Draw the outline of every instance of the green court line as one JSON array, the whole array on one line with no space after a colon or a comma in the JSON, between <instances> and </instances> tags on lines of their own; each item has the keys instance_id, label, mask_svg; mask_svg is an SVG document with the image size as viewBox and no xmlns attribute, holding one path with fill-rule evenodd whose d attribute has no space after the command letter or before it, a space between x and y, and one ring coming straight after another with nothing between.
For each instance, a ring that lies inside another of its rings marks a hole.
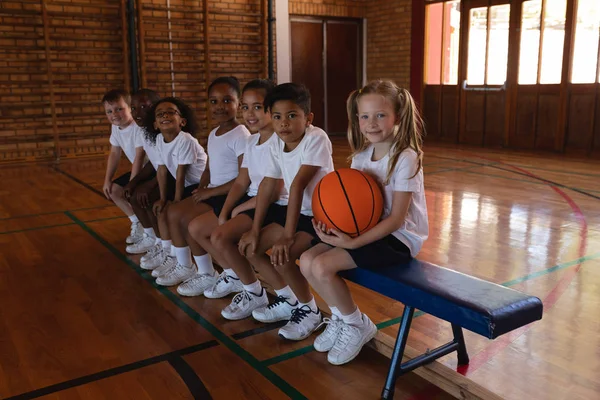
<instances>
[{"instance_id":1,"label":"green court line","mask_svg":"<svg viewBox=\"0 0 600 400\"><path fill-rule=\"evenodd\" d=\"M135 263L127 258L119 251L91 228L68 211L65 214L97 241L112 253L119 259L124 262L144 279L191 318L205 329L219 341L272 383L288 396L293 399L307 399L300 392L287 382L264 365L251 354L243 348L232 339L203 317L195 310L166 288L156 284L150 274L143 273Z\"/></svg>"},{"instance_id":2,"label":"green court line","mask_svg":"<svg viewBox=\"0 0 600 400\"><path fill-rule=\"evenodd\" d=\"M300 348L287 353L282 354L262 361L261 363L266 367L288 360L314 351L313 344Z\"/></svg>"},{"instance_id":3,"label":"green court line","mask_svg":"<svg viewBox=\"0 0 600 400\"><path fill-rule=\"evenodd\" d=\"M593 174L576 172L560 170L551 169L520 164L511 163L512 165L523 168L542 171L549 172L572 175L577 176L600 178L600 174Z\"/></svg>"},{"instance_id":4,"label":"green court line","mask_svg":"<svg viewBox=\"0 0 600 400\"><path fill-rule=\"evenodd\" d=\"M116 206L115 204L111 203L103 205L91 207L85 207L68 210L62 210L58 211L48 212L33 214L27 214L8 217L0 218L0 221L15 219L43 216L50 215L58 214L62 214L66 211L75 212L81 211L98 209L105 208L112 206Z\"/></svg>"},{"instance_id":5,"label":"green court line","mask_svg":"<svg viewBox=\"0 0 600 400\"><path fill-rule=\"evenodd\" d=\"M450 168L436 171L428 172L424 173L427 175L431 175L434 174L447 172L462 171L467 171L472 169L484 167L491 166L498 164L499 163L488 163L490 164L480 165L474 165L467 167L462 167Z\"/></svg>"},{"instance_id":6,"label":"green court line","mask_svg":"<svg viewBox=\"0 0 600 400\"><path fill-rule=\"evenodd\" d=\"M73 225L77 225L73 222L69 222L67 223L57 224L51 225L47 225L34 227L15 230L9 231L0 231L0 235L19 233L47 229L68 226ZM118 219L126 218L126 216L118 216L112 217L101 218L85 221L86 222L94 222L111 220Z\"/></svg>"}]
</instances>

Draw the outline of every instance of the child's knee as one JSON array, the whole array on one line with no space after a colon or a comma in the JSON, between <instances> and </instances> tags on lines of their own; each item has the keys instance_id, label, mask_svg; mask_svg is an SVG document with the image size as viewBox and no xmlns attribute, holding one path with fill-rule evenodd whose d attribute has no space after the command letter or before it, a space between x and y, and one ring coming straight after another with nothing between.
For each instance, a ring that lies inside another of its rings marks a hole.
<instances>
[{"instance_id":1,"label":"child's knee","mask_svg":"<svg viewBox=\"0 0 600 400\"><path fill-rule=\"evenodd\" d=\"M191 236L195 238L202 236L203 236L203 225L199 219L193 219L188 223L187 228L188 231Z\"/></svg>"},{"instance_id":2,"label":"child's knee","mask_svg":"<svg viewBox=\"0 0 600 400\"><path fill-rule=\"evenodd\" d=\"M122 198L124 193L123 187L115 183L113 183L111 189L111 194L113 197L117 197Z\"/></svg>"},{"instance_id":3,"label":"child's knee","mask_svg":"<svg viewBox=\"0 0 600 400\"><path fill-rule=\"evenodd\" d=\"M314 278L319 282L325 284L331 282L332 278L336 273L330 269L327 264L322 257L316 257L311 264L311 273Z\"/></svg>"},{"instance_id":4,"label":"child's knee","mask_svg":"<svg viewBox=\"0 0 600 400\"><path fill-rule=\"evenodd\" d=\"M300 260L299 261L301 273L302 273L304 277L308 278L312 277L311 269L312 263L314 257L308 253L306 252L300 256Z\"/></svg>"},{"instance_id":5,"label":"child's knee","mask_svg":"<svg viewBox=\"0 0 600 400\"><path fill-rule=\"evenodd\" d=\"M223 248L227 241L227 236L223 231L222 229L215 229L212 233L210 237L211 244L218 250L224 249Z\"/></svg>"}]
</instances>

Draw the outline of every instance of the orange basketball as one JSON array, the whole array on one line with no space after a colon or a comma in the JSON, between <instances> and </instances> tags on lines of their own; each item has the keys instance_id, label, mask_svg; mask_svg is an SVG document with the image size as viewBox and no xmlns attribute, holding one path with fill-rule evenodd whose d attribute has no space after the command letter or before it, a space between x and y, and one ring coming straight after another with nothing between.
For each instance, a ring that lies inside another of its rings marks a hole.
<instances>
[{"instance_id":1,"label":"orange basketball","mask_svg":"<svg viewBox=\"0 0 600 400\"><path fill-rule=\"evenodd\" d=\"M323 177L314 190L312 201L312 208L315 220L325 223L328 229L334 228L353 237L360 235L377 224L381 216L383 208L383 198L380 188L372 177L361 171L354 169L344 168L332 172Z\"/></svg>"}]
</instances>

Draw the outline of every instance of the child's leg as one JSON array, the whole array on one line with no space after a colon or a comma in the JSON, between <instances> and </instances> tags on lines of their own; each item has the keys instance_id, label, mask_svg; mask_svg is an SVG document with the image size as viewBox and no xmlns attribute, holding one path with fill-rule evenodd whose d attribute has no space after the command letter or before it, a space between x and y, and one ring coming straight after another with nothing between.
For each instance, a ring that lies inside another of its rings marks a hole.
<instances>
[{"instance_id":1,"label":"child's leg","mask_svg":"<svg viewBox=\"0 0 600 400\"><path fill-rule=\"evenodd\" d=\"M155 200L152 195L155 188L146 182L138 186L134 192L133 192L129 201L135 213L143 227L143 235L142 239L135 243L127 246L126 251L131 254L142 254L153 248L156 242L156 232L152 225L152 219L147 211L148 203L152 204ZM145 198L143 205L140 201L140 198Z\"/></svg>"},{"instance_id":2,"label":"child's leg","mask_svg":"<svg viewBox=\"0 0 600 400\"><path fill-rule=\"evenodd\" d=\"M161 239L162 251L159 255L158 258L141 265L143 269L152 269L152 276L157 278L163 275L176 265L175 252L172 242L168 226L168 216L170 207L169 203L157 217L158 226L161 233Z\"/></svg>"},{"instance_id":3,"label":"child's leg","mask_svg":"<svg viewBox=\"0 0 600 400\"><path fill-rule=\"evenodd\" d=\"M212 210L191 219L187 227L186 241L191 247L197 245L196 249L201 249L205 252L207 252L216 260L218 264L224 268L227 268L227 263L220 253L216 251L211 242L210 237L214 229L218 227L218 219Z\"/></svg>"},{"instance_id":4,"label":"child's leg","mask_svg":"<svg viewBox=\"0 0 600 400\"><path fill-rule=\"evenodd\" d=\"M130 204L124 196L124 192L123 187L116 183L113 183L111 189L111 198L116 205L129 217L135 215L133 210Z\"/></svg>"},{"instance_id":5,"label":"child's leg","mask_svg":"<svg viewBox=\"0 0 600 400\"><path fill-rule=\"evenodd\" d=\"M338 365L345 364L356 357L364 345L375 336L377 329L371 320L359 310L352 298L349 288L343 279L338 275L339 271L357 268L356 263L346 250L339 248L333 248L319 254L308 254L302 262L302 272L310 281L315 283L314 289L328 302L334 315L328 327L315 341L315 348L319 351L329 351L328 360L331 364ZM343 325L335 321L341 319Z\"/></svg>"}]
</instances>

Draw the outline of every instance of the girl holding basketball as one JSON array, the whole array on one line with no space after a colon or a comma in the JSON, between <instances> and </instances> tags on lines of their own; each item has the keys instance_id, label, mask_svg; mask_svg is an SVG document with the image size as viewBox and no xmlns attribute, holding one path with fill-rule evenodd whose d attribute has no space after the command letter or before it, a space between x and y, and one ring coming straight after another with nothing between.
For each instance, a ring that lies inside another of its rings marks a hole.
<instances>
[{"instance_id":1,"label":"girl holding basketball","mask_svg":"<svg viewBox=\"0 0 600 400\"><path fill-rule=\"evenodd\" d=\"M322 242L303 253L300 259L301 271L313 287L329 306L332 312L332 319L323 321L328 327L315 339L314 346L317 351L328 352L328 361L335 365L345 364L356 357L364 344L375 336L377 329L373 322L358 309L344 280L338 276L338 272L355 268L375 269L405 262L417 255L428 235L428 223L422 169L422 142L423 126L421 118L409 92L390 81L372 81L362 89L352 92L347 101L347 109L349 121L348 138L352 154L351 167L365 172L374 177L382 187L384 198L384 208L381 221L371 229L359 236L353 238L334 229L326 229L324 224L313 220L314 227Z\"/></svg>"}]
</instances>

